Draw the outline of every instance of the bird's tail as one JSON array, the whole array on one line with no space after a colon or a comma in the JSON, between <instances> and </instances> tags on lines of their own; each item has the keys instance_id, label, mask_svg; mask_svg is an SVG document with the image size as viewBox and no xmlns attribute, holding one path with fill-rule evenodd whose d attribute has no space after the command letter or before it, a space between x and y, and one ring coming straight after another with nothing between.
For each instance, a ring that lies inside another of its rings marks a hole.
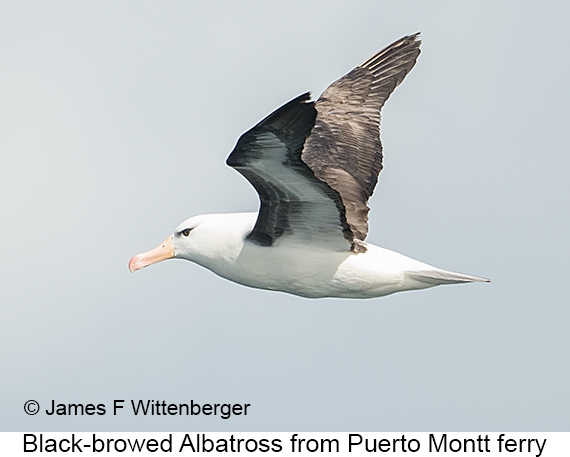
<instances>
[{"instance_id":1,"label":"bird's tail","mask_svg":"<svg viewBox=\"0 0 570 457\"><path fill-rule=\"evenodd\" d=\"M485 278L437 269L439 270L423 270L410 272L406 272L406 275L410 278L430 285L451 284L455 284L473 282L490 282L490 280Z\"/></svg>"}]
</instances>

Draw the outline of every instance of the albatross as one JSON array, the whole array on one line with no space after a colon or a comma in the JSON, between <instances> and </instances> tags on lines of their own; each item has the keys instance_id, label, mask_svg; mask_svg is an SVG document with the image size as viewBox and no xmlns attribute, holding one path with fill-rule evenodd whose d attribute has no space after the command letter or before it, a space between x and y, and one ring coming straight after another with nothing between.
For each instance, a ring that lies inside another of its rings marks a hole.
<instances>
[{"instance_id":1,"label":"albatross","mask_svg":"<svg viewBox=\"0 0 570 457\"><path fill-rule=\"evenodd\" d=\"M311 101L309 93L302 94L282 106L240 137L226 162L247 179L259 194L260 203L259 212L203 215L192 217L180 224L168 238L155 249L135 256L128 262L131 273L169 258L181 258L194 262L231 281L255 288L285 292L303 297L374 298L402 291L430 288L438 285L490 281L479 277L443 270L365 241L368 231L368 202L383 166L383 155L380 137L380 111L387 99L414 66L420 53L420 39L418 33L399 39L374 55L328 87L316 101Z\"/></svg>"}]
</instances>

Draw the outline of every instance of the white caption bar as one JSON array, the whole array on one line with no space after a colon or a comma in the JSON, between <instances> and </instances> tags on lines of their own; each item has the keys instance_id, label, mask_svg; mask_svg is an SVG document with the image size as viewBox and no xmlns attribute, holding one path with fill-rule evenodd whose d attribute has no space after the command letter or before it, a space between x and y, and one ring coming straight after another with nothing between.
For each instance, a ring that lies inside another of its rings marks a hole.
<instances>
[{"instance_id":1,"label":"white caption bar","mask_svg":"<svg viewBox=\"0 0 570 457\"><path fill-rule=\"evenodd\" d=\"M375 455L402 455L411 456L446 455L516 456L553 457L570 456L570 432L560 433L393 433L374 433L344 432L328 433L240 432L236 433L204 432L175 433L161 432L135 433L129 432L2 432L0 436L0 456L30 456L42 454L123 455L182 455L203 454L208 455L231 454L296 455L300 454Z\"/></svg>"}]
</instances>

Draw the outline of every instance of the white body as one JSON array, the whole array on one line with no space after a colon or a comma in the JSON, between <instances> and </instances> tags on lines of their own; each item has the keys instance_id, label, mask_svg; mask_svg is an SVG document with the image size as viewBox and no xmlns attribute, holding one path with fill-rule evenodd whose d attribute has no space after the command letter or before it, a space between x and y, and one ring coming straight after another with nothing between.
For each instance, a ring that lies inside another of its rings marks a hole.
<instances>
[{"instance_id":1,"label":"white body","mask_svg":"<svg viewBox=\"0 0 570 457\"><path fill-rule=\"evenodd\" d=\"M487 281L482 278L444 271L389 250L369 244L365 253L356 253L345 250L339 251L331 250L326 241L321 243L317 240L305 240L285 236L270 247L260 246L246 240L246 235L253 229L258 213L235 213L197 216L186 221L178 227L172 238L174 257L190 260L207 268L223 278L251 287L285 292L310 298L332 297L347 298L370 298L383 296L401 291L429 288L441 284L459 283L475 281ZM178 235L185 228L192 228L188 236Z\"/></svg>"},{"instance_id":2,"label":"white body","mask_svg":"<svg viewBox=\"0 0 570 457\"><path fill-rule=\"evenodd\" d=\"M306 297L372 298L407 290L422 289L438 285L488 280L438 269L389 250L361 242L368 232L367 216L369 209L367 204L382 166L382 149L379 136L380 110L394 89L413 67L420 52L419 34L413 34L396 41L329 86L316 102L311 102L309 93L302 94L279 108L241 136L226 161L251 183L260 196L260 212L198 216L188 219L175 230L174 234L153 250L133 257L128 264L131 272L172 257L182 258L195 262L232 281L256 288L281 291Z\"/></svg>"}]
</instances>

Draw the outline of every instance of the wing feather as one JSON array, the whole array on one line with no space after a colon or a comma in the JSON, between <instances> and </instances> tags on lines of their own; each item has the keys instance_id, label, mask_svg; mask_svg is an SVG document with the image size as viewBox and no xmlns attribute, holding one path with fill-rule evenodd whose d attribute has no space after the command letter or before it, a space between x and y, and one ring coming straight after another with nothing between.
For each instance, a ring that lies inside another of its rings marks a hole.
<instances>
[{"instance_id":1,"label":"wing feather","mask_svg":"<svg viewBox=\"0 0 570 457\"><path fill-rule=\"evenodd\" d=\"M355 240L364 240L368 231L368 199L373 193L379 174L382 169L382 145L380 139L380 110L393 91L398 86L413 67L420 53L419 33L398 40L376 54L327 88L315 104L318 113L314 129L307 141L301 158L314 172L316 176L324 181L339 193L346 208L346 218Z\"/></svg>"},{"instance_id":2,"label":"wing feather","mask_svg":"<svg viewBox=\"0 0 570 457\"><path fill-rule=\"evenodd\" d=\"M252 231L248 236L249 240L263 246L272 246L281 236L286 235L289 241L316 244L326 244L329 248L346 250L350 248L351 235L344 214L344 208L339 194L328 185L316 177L312 171L301 159L301 153L306 139L313 128L317 112L314 107L314 102L309 102L310 94L306 93L287 103L240 137L236 146L228 158L226 163L239 171L253 186L260 196L260 208L258 218Z\"/></svg>"},{"instance_id":3,"label":"wing feather","mask_svg":"<svg viewBox=\"0 0 570 457\"><path fill-rule=\"evenodd\" d=\"M382 145L380 139L380 110L393 91L413 67L420 52L419 34L404 37L385 48L328 87L316 102L311 102L309 93L303 94L284 105L241 136L227 161L253 185L260 197L260 208L257 221L247 239L260 245L270 246L286 234L289 241L316 244L326 244L329 249L352 249L358 252L366 249L362 243L368 232L368 200L374 190L382 165Z\"/></svg>"}]
</instances>

